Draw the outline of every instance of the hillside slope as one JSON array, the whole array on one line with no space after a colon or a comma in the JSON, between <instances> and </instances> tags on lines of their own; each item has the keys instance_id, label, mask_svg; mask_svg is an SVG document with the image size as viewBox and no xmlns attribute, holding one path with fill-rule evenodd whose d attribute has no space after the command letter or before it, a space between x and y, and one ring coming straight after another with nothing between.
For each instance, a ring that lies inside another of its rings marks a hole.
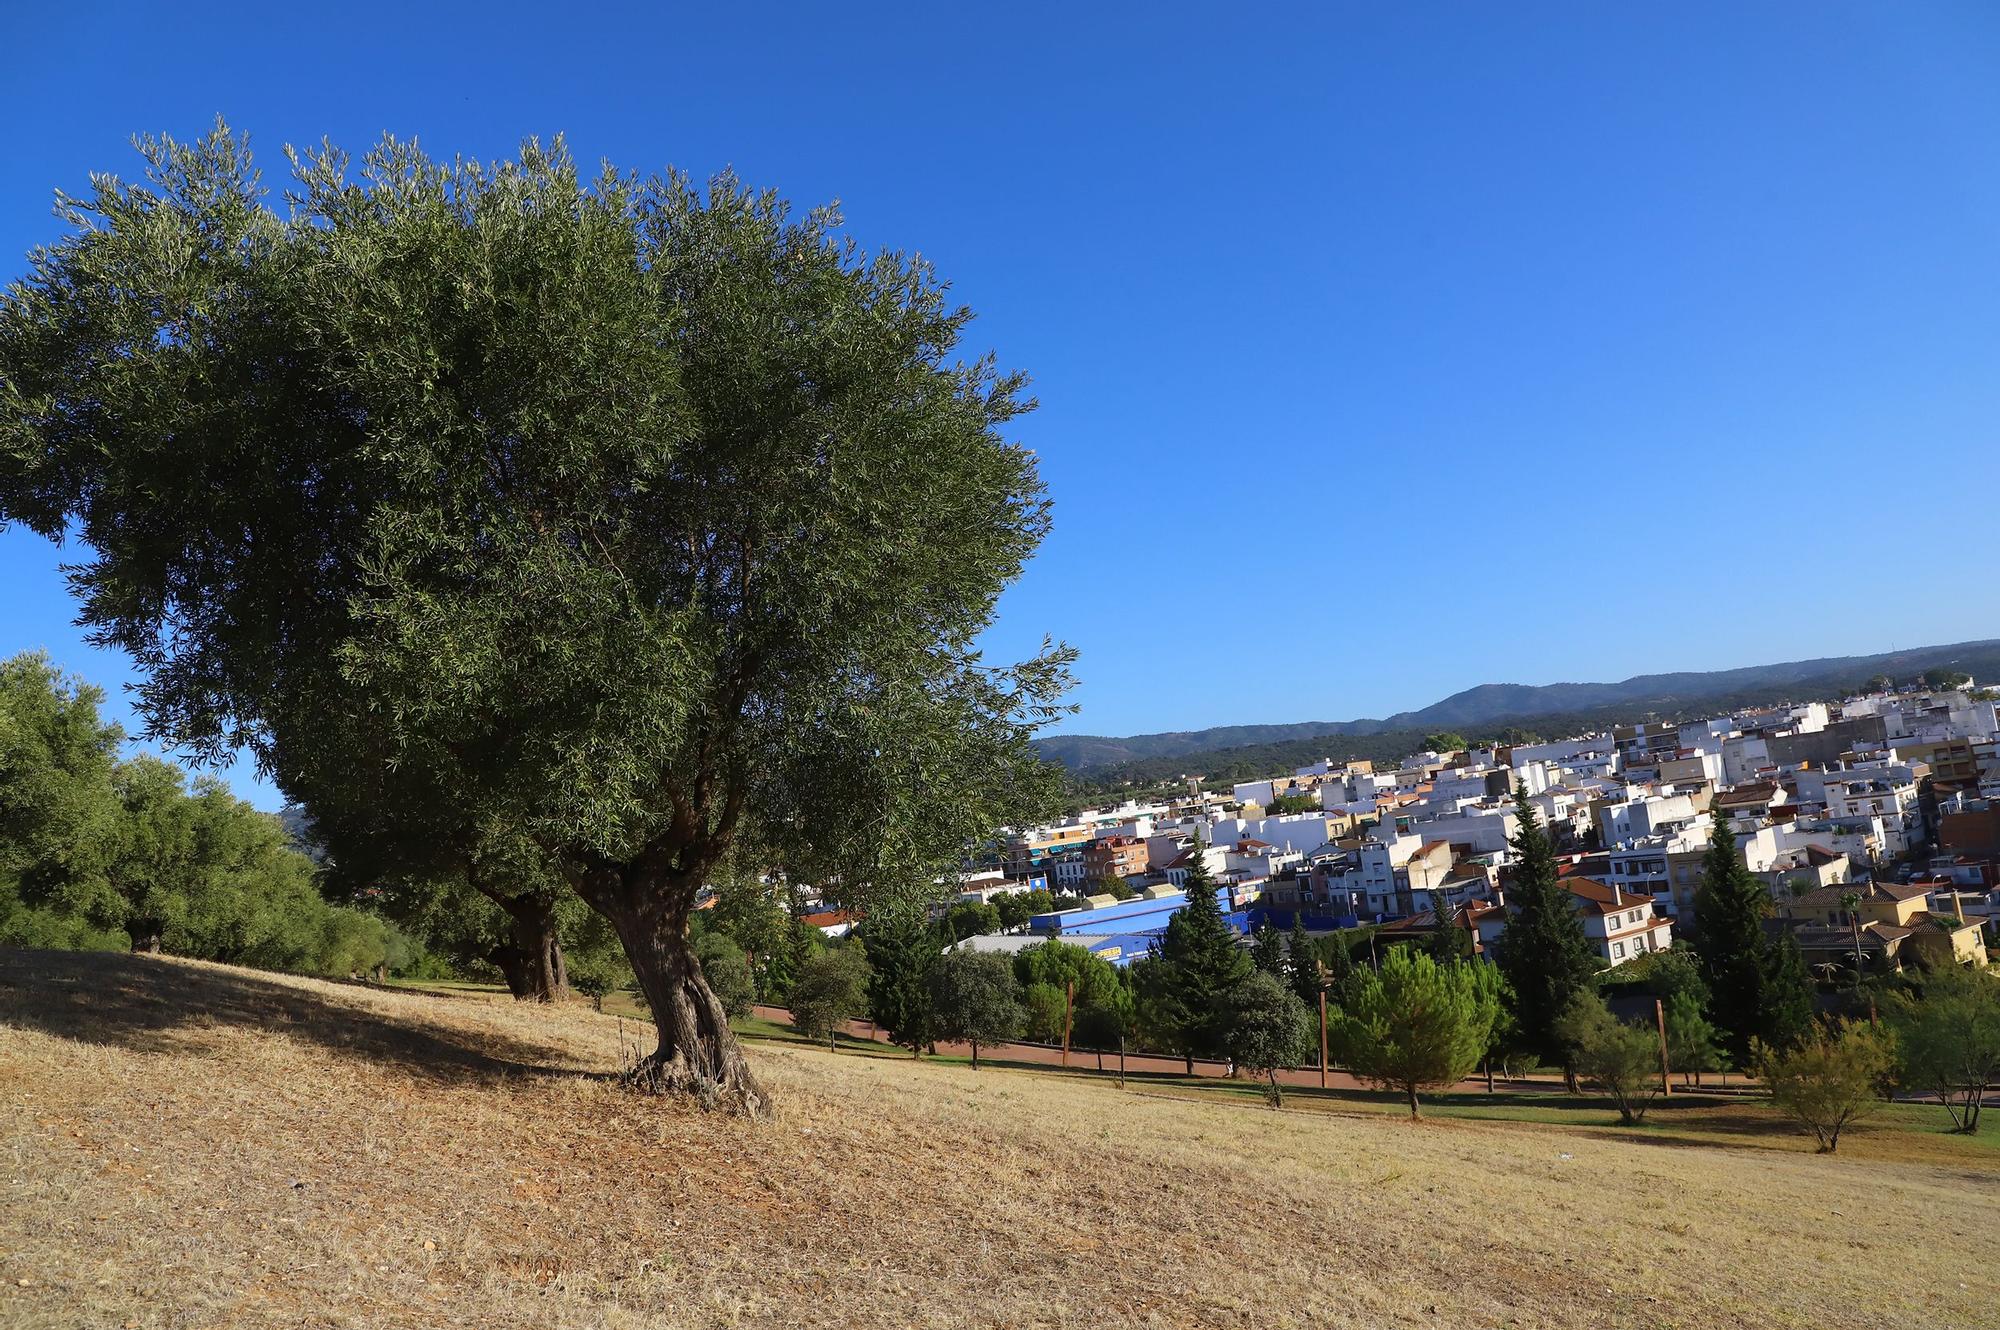
<instances>
[{"instance_id":1,"label":"hillside slope","mask_svg":"<svg viewBox=\"0 0 2000 1330\"><path fill-rule=\"evenodd\" d=\"M12 1327L134 1326L483 1327L935 1326L1859 1326L1993 1324L2000 1287L1985 1256L2000 1210L1993 1167L1814 1157L1792 1138L1726 1149L1655 1144L1634 1133L1266 1109L1116 1089L1087 1079L757 1045L752 1058L781 1101L778 1121L756 1125L627 1095L607 1079L632 1028L581 1009L538 1011L472 997L417 996L156 959L0 951L0 1111L10 1187L0 1213L0 1322Z\"/></svg>"},{"instance_id":2,"label":"hillside slope","mask_svg":"<svg viewBox=\"0 0 2000 1330\"><path fill-rule=\"evenodd\" d=\"M1703 701L1728 699L1730 705L1847 690L1878 673L1905 680L1933 667L1950 666L1983 678L2000 677L2000 640L1981 640L1863 656L1831 657L1714 671L1646 674L1611 683L1481 684L1422 708L1378 719L1227 726L1131 736L1051 735L1036 741L1043 756L1076 771L1091 770L1144 759L1189 756L1254 745L1268 745L1337 736L1369 736L1407 732L1417 735L1441 729L1488 730L1512 723L1617 709L1637 713L1649 710L1674 711Z\"/></svg>"}]
</instances>

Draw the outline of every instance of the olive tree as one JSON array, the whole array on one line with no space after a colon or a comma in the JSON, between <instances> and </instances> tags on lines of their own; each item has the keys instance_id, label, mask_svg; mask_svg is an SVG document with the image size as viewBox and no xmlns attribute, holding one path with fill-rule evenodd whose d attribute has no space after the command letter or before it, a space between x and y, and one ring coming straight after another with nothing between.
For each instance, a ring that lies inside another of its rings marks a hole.
<instances>
[{"instance_id":1,"label":"olive tree","mask_svg":"<svg viewBox=\"0 0 2000 1330\"><path fill-rule=\"evenodd\" d=\"M1805 1038L1785 1050L1769 1050L1760 1044L1752 1047L1759 1056L1759 1072L1775 1106L1815 1135L1818 1153L1835 1153L1842 1130L1852 1123L1880 1110L1887 1102L1881 1090L1894 1065L1893 1040L1863 1024L1852 1022L1840 1026L1814 1026Z\"/></svg>"},{"instance_id":2,"label":"olive tree","mask_svg":"<svg viewBox=\"0 0 2000 1330\"><path fill-rule=\"evenodd\" d=\"M356 163L334 147L294 155L286 207L272 208L244 140L220 127L201 142L146 141L144 182L94 175L87 196L60 200L69 229L0 300L0 515L87 547L73 581L95 639L128 650L146 677L137 700L153 735L203 754L251 745L281 783L313 766L313 723L362 705L382 762L433 776L454 807L525 835L622 941L659 1036L636 1079L755 1113L768 1106L688 942L696 894L750 825L801 878L836 885L845 905L926 892L969 839L1047 806L1059 792L1028 742L1067 686L1068 651L1053 646L1019 665L988 665L973 645L1049 520L1033 455L1001 432L1029 406L1022 378L958 350L970 315L919 258L861 252L826 208L802 214L726 175L701 188L682 176L581 175L563 146L528 143L512 163L434 162L412 144L386 140Z\"/></svg>"}]
</instances>

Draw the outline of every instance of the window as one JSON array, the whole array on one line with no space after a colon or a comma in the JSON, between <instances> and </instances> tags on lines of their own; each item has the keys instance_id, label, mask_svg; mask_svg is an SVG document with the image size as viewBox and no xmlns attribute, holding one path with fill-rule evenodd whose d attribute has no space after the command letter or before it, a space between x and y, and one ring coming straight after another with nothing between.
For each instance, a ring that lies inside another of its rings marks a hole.
<instances>
[{"instance_id":1,"label":"window","mask_svg":"<svg viewBox=\"0 0 2000 1330\"><path fill-rule=\"evenodd\" d=\"M1626 950L1624 942L1614 942L1612 945L1612 954L1614 959L1620 959L1624 958Z\"/></svg>"}]
</instances>

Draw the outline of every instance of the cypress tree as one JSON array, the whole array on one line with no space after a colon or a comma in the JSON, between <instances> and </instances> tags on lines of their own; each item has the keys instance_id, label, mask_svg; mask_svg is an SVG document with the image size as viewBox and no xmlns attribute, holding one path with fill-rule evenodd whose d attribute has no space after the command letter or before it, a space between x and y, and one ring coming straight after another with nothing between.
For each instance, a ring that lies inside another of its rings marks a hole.
<instances>
[{"instance_id":1,"label":"cypress tree","mask_svg":"<svg viewBox=\"0 0 2000 1330\"><path fill-rule=\"evenodd\" d=\"M860 931L871 973L868 984L868 1007L871 1018L898 1044L918 1054L937 1037L932 978L940 956L940 942L927 923L915 910L892 910L870 915Z\"/></svg>"},{"instance_id":2,"label":"cypress tree","mask_svg":"<svg viewBox=\"0 0 2000 1330\"><path fill-rule=\"evenodd\" d=\"M1305 929L1301 920L1295 915L1287 942L1286 978L1292 991L1310 1008L1316 1010L1322 983L1322 977L1319 950Z\"/></svg>"},{"instance_id":3,"label":"cypress tree","mask_svg":"<svg viewBox=\"0 0 2000 1330\"><path fill-rule=\"evenodd\" d=\"M1280 976L1283 966L1283 943L1275 927L1266 922L1253 931L1250 952L1251 960L1257 971L1275 976Z\"/></svg>"},{"instance_id":4,"label":"cypress tree","mask_svg":"<svg viewBox=\"0 0 2000 1330\"><path fill-rule=\"evenodd\" d=\"M1588 990L1598 965L1567 891L1559 883L1553 846L1523 788L1518 782L1515 793L1518 828L1512 844L1518 859L1509 896L1510 915L1498 940L1496 962L1509 984L1516 1036L1523 1049L1545 1060L1564 1060L1568 1054L1555 1029L1576 995Z\"/></svg>"},{"instance_id":5,"label":"cypress tree","mask_svg":"<svg viewBox=\"0 0 2000 1330\"><path fill-rule=\"evenodd\" d=\"M1233 992L1253 971L1252 961L1236 944L1236 936L1224 918L1206 863L1203 844L1197 839L1193 863L1185 883L1186 903L1172 915L1154 951L1163 964L1163 1005L1168 1013L1175 1050L1187 1059L1224 1056L1227 1017Z\"/></svg>"},{"instance_id":6,"label":"cypress tree","mask_svg":"<svg viewBox=\"0 0 2000 1330\"><path fill-rule=\"evenodd\" d=\"M1336 931L1326 939L1322 952L1326 965L1326 981L1328 986L1337 992L1356 970L1349 944L1344 932Z\"/></svg>"},{"instance_id":7,"label":"cypress tree","mask_svg":"<svg viewBox=\"0 0 2000 1330\"><path fill-rule=\"evenodd\" d=\"M1746 1066L1752 1040L1764 1037L1768 1024L1788 1024L1790 1017L1765 1012L1766 1003L1780 983L1788 990L1787 999L1796 1005L1797 989L1791 980L1782 976L1786 964L1767 940L1763 922L1772 907L1767 887L1749 872L1729 822L1718 809L1712 816L1712 834L1701 881L1694 898L1694 949L1710 992L1709 1015L1720 1032L1723 1045L1737 1067Z\"/></svg>"},{"instance_id":8,"label":"cypress tree","mask_svg":"<svg viewBox=\"0 0 2000 1330\"><path fill-rule=\"evenodd\" d=\"M1801 951L1794 937L1787 932L1767 947L1764 966L1765 990L1760 1006L1759 1037L1770 1047L1783 1051L1793 1050L1811 1034L1816 1010L1813 985Z\"/></svg>"}]
</instances>

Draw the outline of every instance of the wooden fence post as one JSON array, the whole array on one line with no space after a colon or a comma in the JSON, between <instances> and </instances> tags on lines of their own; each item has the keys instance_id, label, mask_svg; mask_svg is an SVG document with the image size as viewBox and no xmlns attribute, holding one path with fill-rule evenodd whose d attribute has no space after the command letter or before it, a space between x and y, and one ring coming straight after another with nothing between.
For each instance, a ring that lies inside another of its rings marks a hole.
<instances>
[{"instance_id":1,"label":"wooden fence post","mask_svg":"<svg viewBox=\"0 0 2000 1330\"><path fill-rule=\"evenodd\" d=\"M1663 1095L1670 1093L1670 1068L1667 1038L1662 1001L1656 997L1655 1008L1660 1051Z\"/></svg>"},{"instance_id":2,"label":"wooden fence post","mask_svg":"<svg viewBox=\"0 0 2000 1330\"><path fill-rule=\"evenodd\" d=\"M1074 981L1066 981L1065 988L1066 1005L1062 1047L1062 1064L1066 1069L1069 1065L1074 997Z\"/></svg>"},{"instance_id":3,"label":"wooden fence post","mask_svg":"<svg viewBox=\"0 0 2000 1330\"><path fill-rule=\"evenodd\" d=\"M1319 993L1319 1070L1320 1088L1325 1089L1328 1084L1328 1053L1327 1008L1326 991L1322 988Z\"/></svg>"}]
</instances>

